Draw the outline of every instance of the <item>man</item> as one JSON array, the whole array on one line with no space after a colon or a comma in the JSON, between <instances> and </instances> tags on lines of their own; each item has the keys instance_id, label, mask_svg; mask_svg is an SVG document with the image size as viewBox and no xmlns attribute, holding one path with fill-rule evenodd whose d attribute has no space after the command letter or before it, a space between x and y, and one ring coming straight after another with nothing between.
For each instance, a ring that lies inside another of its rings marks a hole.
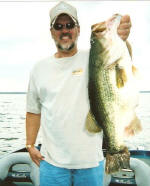
<instances>
[{"instance_id":1,"label":"man","mask_svg":"<svg viewBox=\"0 0 150 186\"><path fill-rule=\"evenodd\" d=\"M89 51L78 51L77 46L77 40L80 33L80 27L78 21L76 9L70 5L64 2L60 2L50 11L51 25L51 35L55 42L58 51L52 56L37 63L34 67L31 73L27 98L26 132L27 136L26 142L27 144L27 148L33 161L40 167L40 186L69 186L73 183L74 186L103 186L103 173L104 169L102 147L102 133L92 134L88 133L85 129L85 122L89 109L88 91L87 87L88 81L88 65ZM126 40L129 34L131 25L129 16L123 16L120 24L118 28L118 35L124 40ZM41 126L43 140L40 153L34 146L40 125Z\"/></svg>"}]
</instances>

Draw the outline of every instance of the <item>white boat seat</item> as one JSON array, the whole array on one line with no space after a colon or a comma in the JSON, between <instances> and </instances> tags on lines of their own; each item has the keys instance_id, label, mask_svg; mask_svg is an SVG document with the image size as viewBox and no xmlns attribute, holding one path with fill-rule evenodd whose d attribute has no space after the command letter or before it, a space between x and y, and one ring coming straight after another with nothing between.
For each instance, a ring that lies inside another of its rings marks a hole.
<instances>
[{"instance_id":1,"label":"white boat seat","mask_svg":"<svg viewBox=\"0 0 150 186\"><path fill-rule=\"evenodd\" d=\"M30 178L34 186L39 186L39 169L38 167L31 159L28 152L16 152L18 153L13 153L8 155L1 159L0 160L0 180L5 180L5 179L8 175L8 174L10 167L16 164L28 164L30 167Z\"/></svg>"},{"instance_id":2,"label":"white boat seat","mask_svg":"<svg viewBox=\"0 0 150 186\"><path fill-rule=\"evenodd\" d=\"M130 166L132 170L133 170L135 175L135 179L137 186L150 186L150 166L141 160L134 158L130 158ZM104 178L104 186L109 186L109 185L111 181L111 175L106 175L105 173Z\"/></svg>"}]
</instances>

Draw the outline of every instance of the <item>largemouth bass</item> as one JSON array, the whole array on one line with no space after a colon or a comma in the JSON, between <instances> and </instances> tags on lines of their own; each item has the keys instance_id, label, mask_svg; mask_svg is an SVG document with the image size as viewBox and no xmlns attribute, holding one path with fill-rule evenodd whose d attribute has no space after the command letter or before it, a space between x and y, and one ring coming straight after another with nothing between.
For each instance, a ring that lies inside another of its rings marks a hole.
<instances>
[{"instance_id":1,"label":"largemouth bass","mask_svg":"<svg viewBox=\"0 0 150 186\"><path fill-rule=\"evenodd\" d=\"M106 158L106 163L105 172L109 174L119 171L126 168L130 168L129 162L130 158L130 154L127 147L124 144L123 140L126 131L131 131L135 133L141 130L141 126L140 121L137 117L135 113L135 109L138 103L138 93L137 89L135 85L134 68L132 64L129 47L127 47L126 42L119 37L117 33L117 27L119 26L121 17L120 15L114 15L114 17L105 22L99 23L92 26L91 43L90 55L89 60L89 83L88 88L89 92L90 108L91 110L87 118L86 128L91 132L98 132L102 129L104 134L107 151Z\"/></svg>"}]
</instances>

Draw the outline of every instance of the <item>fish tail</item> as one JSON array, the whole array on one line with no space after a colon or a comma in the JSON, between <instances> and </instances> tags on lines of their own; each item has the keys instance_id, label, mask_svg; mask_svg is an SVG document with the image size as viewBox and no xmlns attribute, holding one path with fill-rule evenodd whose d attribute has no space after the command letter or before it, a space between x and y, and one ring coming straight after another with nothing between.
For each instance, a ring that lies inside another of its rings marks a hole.
<instances>
[{"instance_id":1,"label":"fish tail","mask_svg":"<svg viewBox=\"0 0 150 186\"><path fill-rule=\"evenodd\" d=\"M124 87L125 82L127 82L127 77L126 73L124 69L119 67L120 66L116 65L116 83L118 88Z\"/></svg>"},{"instance_id":2,"label":"fish tail","mask_svg":"<svg viewBox=\"0 0 150 186\"><path fill-rule=\"evenodd\" d=\"M112 154L108 152L106 156L106 165L105 170L106 174L110 174L120 171L122 169L130 169L130 163L129 165L130 159L130 152L129 152L127 147L124 147L124 149L122 151L115 154Z\"/></svg>"}]
</instances>

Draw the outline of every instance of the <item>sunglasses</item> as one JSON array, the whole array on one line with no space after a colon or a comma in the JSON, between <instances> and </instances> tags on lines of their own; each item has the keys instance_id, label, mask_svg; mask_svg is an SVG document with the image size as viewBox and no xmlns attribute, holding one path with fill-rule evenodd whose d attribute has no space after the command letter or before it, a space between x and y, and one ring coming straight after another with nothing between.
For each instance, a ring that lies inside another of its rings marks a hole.
<instances>
[{"instance_id":1,"label":"sunglasses","mask_svg":"<svg viewBox=\"0 0 150 186\"><path fill-rule=\"evenodd\" d=\"M70 23L63 24L57 23L56 23L53 25L51 26L56 30L63 30L61 29L65 28L69 30L72 29L76 26L78 25L73 22Z\"/></svg>"}]
</instances>

